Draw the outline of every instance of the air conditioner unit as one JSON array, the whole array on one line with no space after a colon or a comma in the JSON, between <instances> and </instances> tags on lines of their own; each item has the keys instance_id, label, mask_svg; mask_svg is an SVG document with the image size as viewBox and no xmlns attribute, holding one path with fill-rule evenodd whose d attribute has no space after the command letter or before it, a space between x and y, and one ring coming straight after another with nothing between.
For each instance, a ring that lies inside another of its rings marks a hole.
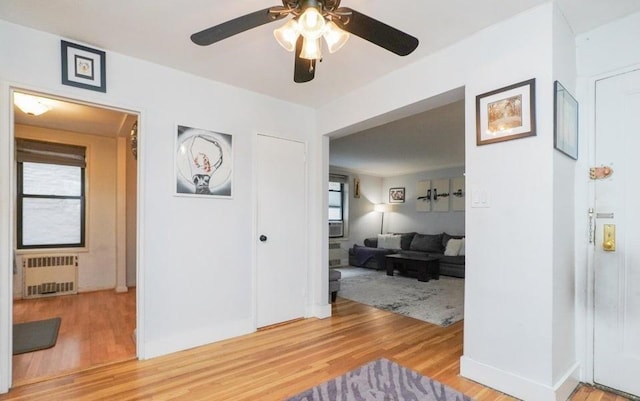
<instances>
[{"instance_id":1,"label":"air conditioner unit","mask_svg":"<svg viewBox=\"0 0 640 401\"><path fill-rule=\"evenodd\" d=\"M343 221L330 221L329 224L329 238L343 237Z\"/></svg>"}]
</instances>

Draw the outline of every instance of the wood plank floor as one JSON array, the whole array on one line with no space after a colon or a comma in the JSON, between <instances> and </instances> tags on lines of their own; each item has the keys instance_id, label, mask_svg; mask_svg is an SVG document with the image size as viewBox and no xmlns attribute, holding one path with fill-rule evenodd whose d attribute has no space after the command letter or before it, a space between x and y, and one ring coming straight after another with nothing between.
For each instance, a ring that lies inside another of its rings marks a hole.
<instances>
[{"instance_id":1,"label":"wood plank floor","mask_svg":"<svg viewBox=\"0 0 640 401\"><path fill-rule=\"evenodd\" d=\"M56 346L49 349L13 356L13 384L17 385L109 363L135 359L136 353L133 331L136 325L135 310L136 297L134 288L126 293L116 293L112 290L83 293L74 295L14 301L14 323L19 323L61 316L61 324Z\"/></svg>"},{"instance_id":2,"label":"wood plank floor","mask_svg":"<svg viewBox=\"0 0 640 401\"><path fill-rule=\"evenodd\" d=\"M459 376L459 359L462 353L462 321L444 328L339 298L333 306L333 316L328 319L305 319L274 327L248 335L145 361L131 361L100 367L42 382L16 387L8 394L0 396L0 400L196 400L282 400L379 357L388 358L461 391L478 401L505 401L514 399ZM572 401L620 401L625 400L585 386L573 396Z\"/></svg>"}]
</instances>

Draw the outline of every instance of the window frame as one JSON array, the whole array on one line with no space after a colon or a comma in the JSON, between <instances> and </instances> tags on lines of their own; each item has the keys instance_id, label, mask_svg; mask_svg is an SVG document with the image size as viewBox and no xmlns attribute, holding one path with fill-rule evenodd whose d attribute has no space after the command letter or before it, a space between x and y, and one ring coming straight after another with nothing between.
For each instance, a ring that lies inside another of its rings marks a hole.
<instances>
[{"instance_id":1,"label":"window frame","mask_svg":"<svg viewBox=\"0 0 640 401\"><path fill-rule=\"evenodd\" d=\"M330 223L331 222L335 222L339 221L344 223L343 224L344 226L345 218L345 183L336 181L328 181L331 183L336 183L340 184L340 191L329 189L328 188L328 192L331 193L339 192L341 201L340 208L341 219L328 219ZM333 207L329 206L328 208L329 210Z\"/></svg>"},{"instance_id":2,"label":"window frame","mask_svg":"<svg viewBox=\"0 0 640 401\"><path fill-rule=\"evenodd\" d=\"M17 161L17 171L16 220L17 242L16 246L18 250L41 249L70 248L84 248L86 243L86 167L74 166L80 169L80 196L60 195L38 195L24 194L24 161ZM75 199L80 200L80 243L43 244L33 245L24 245L23 240L23 202L25 198L30 199ZM50 162L48 163L39 163L42 164L65 165L61 163Z\"/></svg>"}]
</instances>

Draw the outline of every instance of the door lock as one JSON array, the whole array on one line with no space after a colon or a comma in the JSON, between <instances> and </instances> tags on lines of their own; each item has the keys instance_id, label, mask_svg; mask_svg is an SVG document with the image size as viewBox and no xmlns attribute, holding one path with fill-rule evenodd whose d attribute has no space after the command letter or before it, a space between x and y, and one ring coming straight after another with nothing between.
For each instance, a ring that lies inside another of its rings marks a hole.
<instances>
[{"instance_id":1,"label":"door lock","mask_svg":"<svg viewBox=\"0 0 640 401\"><path fill-rule=\"evenodd\" d=\"M611 252L615 251L615 224L604 224L603 227L604 232L603 235L603 242L602 247L604 251Z\"/></svg>"}]
</instances>

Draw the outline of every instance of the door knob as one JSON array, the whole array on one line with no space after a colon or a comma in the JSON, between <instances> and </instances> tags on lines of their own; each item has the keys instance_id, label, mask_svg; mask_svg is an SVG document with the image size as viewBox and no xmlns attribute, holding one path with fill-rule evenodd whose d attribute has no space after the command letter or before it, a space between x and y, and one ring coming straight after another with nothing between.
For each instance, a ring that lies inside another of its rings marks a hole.
<instances>
[{"instance_id":1,"label":"door knob","mask_svg":"<svg viewBox=\"0 0 640 401\"><path fill-rule=\"evenodd\" d=\"M268 238L266 238L268 237L264 235L260 235L259 240L262 242L266 242Z\"/></svg>"}]
</instances>

